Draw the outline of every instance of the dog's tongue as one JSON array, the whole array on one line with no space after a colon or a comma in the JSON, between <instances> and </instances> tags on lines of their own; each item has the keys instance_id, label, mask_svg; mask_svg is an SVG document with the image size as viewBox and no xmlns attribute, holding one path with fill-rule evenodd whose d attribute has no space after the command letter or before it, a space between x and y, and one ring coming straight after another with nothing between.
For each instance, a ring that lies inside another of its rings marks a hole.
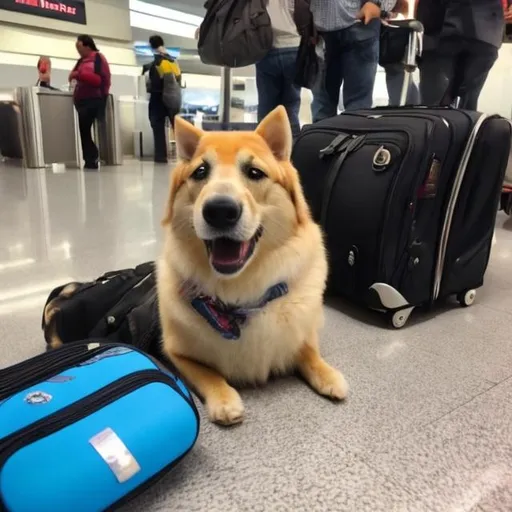
<instances>
[{"instance_id":1,"label":"dog's tongue","mask_svg":"<svg viewBox=\"0 0 512 512\"><path fill-rule=\"evenodd\" d=\"M243 242L235 241L225 238L220 238L213 241L211 252L213 262L219 264L231 264L239 262L244 259L249 248L249 242Z\"/></svg>"}]
</instances>

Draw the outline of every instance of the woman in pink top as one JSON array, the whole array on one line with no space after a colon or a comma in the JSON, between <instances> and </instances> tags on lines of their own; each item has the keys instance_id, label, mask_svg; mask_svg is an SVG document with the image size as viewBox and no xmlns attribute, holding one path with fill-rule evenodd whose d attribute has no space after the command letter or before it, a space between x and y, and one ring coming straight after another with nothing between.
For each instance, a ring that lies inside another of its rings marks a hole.
<instances>
[{"instance_id":1,"label":"woman in pink top","mask_svg":"<svg viewBox=\"0 0 512 512\"><path fill-rule=\"evenodd\" d=\"M74 96L74 102L79 118L79 125L85 169L98 170L99 152L92 138L91 130L95 121L103 118L105 107L111 84L111 76L108 63L103 54L99 52L92 37L84 34L77 37L76 47L80 57L69 77L69 83L75 81Z\"/></svg>"}]
</instances>

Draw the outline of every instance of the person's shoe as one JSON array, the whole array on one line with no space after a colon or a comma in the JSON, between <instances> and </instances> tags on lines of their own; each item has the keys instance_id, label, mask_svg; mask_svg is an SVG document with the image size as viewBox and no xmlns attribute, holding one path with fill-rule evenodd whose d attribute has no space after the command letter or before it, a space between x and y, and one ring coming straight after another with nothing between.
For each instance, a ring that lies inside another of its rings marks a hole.
<instances>
[{"instance_id":1,"label":"person's shoe","mask_svg":"<svg viewBox=\"0 0 512 512\"><path fill-rule=\"evenodd\" d=\"M85 162L84 167L85 170L97 170L99 169L99 165L98 162Z\"/></svg>"},{"instance_id":2,"label":"person's shoe","mask_svg":"<svg viewBox=\"0 0 512 512\"><path fill-rule=\"evenodd\" d=\"M155 157L154 159L154 163L164 164L168 164L168 159L166 158L161 158Z\"/></svg>"}]
</instances>

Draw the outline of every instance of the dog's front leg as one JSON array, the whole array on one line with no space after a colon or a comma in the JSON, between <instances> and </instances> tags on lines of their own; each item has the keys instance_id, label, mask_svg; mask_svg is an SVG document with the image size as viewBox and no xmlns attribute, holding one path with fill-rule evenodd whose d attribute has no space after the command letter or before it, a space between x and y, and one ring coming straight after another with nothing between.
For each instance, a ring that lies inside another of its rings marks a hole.
<instances>
[{"instance_id":1,"label":"dog's front leg","mask_svg":"<svg viewBox=\"0 0 512 512\"><path fill-rule=\"evenodd\" d=\"M318 339L316 333L300 348L297 360L297 367L300 373L312 388L321 395L337 400L342 400L347 396L348 390L348 386L343 375L337 370L331 366L321 357L318 346Z\"/></svg>"},{"instance_id":2,"label":"dog's front leg","mask_svg":"<svg viewBox=\"0 0 512 512\"><path fill-rule=\"evenodd\" d=\"M236 390L228 384L226 380L216 371L181 355L174 353L169 353L169 357L184 378L197 392L204 399L210 420L223 425L231 425L239 423L243 421L244 411L243 403L240 396Z\"/></svg>"}]
</instances>

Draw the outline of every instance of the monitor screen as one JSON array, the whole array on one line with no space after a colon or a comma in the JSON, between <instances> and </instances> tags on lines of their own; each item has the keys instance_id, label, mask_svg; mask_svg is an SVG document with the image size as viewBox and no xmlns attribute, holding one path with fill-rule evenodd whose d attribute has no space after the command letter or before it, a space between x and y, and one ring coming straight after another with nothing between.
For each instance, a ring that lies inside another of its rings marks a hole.
<instances>
[{"instance_id":1,"label":"monitor screen","mask_svg":"<svg viewBox=\"0 0 512 512\"><path fill-rule=\"evenodd\" d=\"M133 46L136 56L141 57L153 57L154 53L148 42L135 42ZM166 50L170 56L176 59L180 57L180 48L166 47Z\"/></svg>"}]
</instances>

